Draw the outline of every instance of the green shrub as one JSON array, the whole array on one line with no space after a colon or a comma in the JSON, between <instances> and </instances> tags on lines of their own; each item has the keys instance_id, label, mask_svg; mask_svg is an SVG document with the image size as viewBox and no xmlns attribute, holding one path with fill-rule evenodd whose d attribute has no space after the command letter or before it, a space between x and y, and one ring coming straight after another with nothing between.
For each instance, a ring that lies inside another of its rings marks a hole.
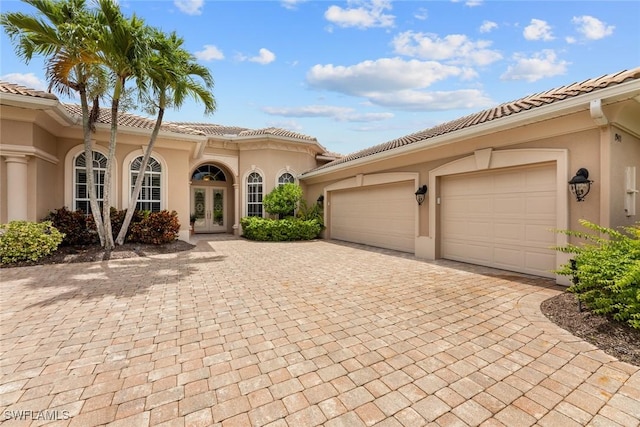
<instances>
[{"instance_id":1,"label":"green shrub","mask_svg":"<svg viewBox=\"0 0 640 427\"><path fill-rule=\"evenodd\" d=\"M95 223L91 216L86 216L81 210L73 211L63 207L50 212L44 220L50 221L55 228L65 235L61 245L66 246L87 245L96 244L98 241L98 236L95 227Z\"/></svg>"},{"instance_id":2,"label":"green shrub","mask_svg":"<svg viewBox=\"0 0 640 427\"><path fill-rule=\"evenodd\" d=\"M316 220L321 226L323 230L324 228L323 206L316 203L308 204L304 198L300 202L297 214L298 218L304 221L312 220Z\"/></svg>"},{"instance_id":3,"label":"green shrub","mask_svg":"<svg viewBox=\"0 0 640 427\"><path fill-rule=\"evenodd\" d=\"M0 225L0 262L5 263L9 263L23 261L35 261L55 251L62 241L64 237L49 221L38 223L23 221L11 221L10 223Z\"/></svg>"},{"instance_id":4,"label":"green shrub","mask_svg":"<svg viewBox=\"0 0 640 427\"><path fill-rule=\"evenodd\" d=\"M316 238L322 229L322 225L316 219L308 220L304 220L293 218L289 218L281 220L276 220L258 217L243 217L241 221L243 236L251 240L266 241L281 241L310 240Z\"/></svg>"},{"instance_id":5,"label":"green shrub","mask_svg":"<svg viewBox=\"0 0 640 427\"><path fill-rule=\"evenodd\" d=\"M122 227L127 210L127 209L122 210L118 210L112 207L111 206L110 217L111 218L112 234L115 241ZM150 211L142 211L136 210L134 212L128 228L127 234L125 235L125 239L127 239L134 225L139 223L146 217L150 214ZM92 218L90 218L92 223L95 229L95 223Z\"/></svg>"},{"instance_id":6,"label":"green shrub","mask_svg":"<svg viewBox=\"0 0 640 427\"><path fill-rule=\"evenodd\" d=\"M157 212L145 212L141 221L131 225L128 237L128 241L149 244L154 244L158 245L172 242L177 239L180 227L178 219L178 215L176 211L170 211L165 210Z\"/></svg>"},{"instance_id":7,"label":"green shrub","mask_svg":"<svg viewBox=\"0 0 640 427\"><path fill-rule=\"evenodd\" d=\"M568 289L594 313L604 315L612 315L615 320L626 322L634 328L640 329L640 223L626 228L621 232L596 225L582 219L581 224L596 233L587 233L571 231L562 231L566 234L584 239L589 242L581 245L570 245L558 249L563 252L576 254L571 263L562 266L558 273L573 277L573 285ZM599 235L609 236L604 238Z\"/></svg>"},{"instance_id":8,"label":"green shrub","mask_svg":"<svg viewBox=\"0 0 640 427\"><path fill-rule=\"evenodd\" d=\"M276 187L268 194L263 198L263 205L265 212L282 217L287 216L292 216L298 204L302 197L302 189L298 184L288 183Z\"/></svg>"}]
</instances>

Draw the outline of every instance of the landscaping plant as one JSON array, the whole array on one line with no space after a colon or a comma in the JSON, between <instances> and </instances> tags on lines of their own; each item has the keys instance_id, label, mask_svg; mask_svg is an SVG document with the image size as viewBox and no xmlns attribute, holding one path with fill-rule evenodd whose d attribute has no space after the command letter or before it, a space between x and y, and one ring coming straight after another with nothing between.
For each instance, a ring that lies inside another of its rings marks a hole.
<instances>
[{"instance_id":1,"label":"landscaping plant","mask_svg":"<svg viewBox=\"0 0 640 427\"><path fill-rule=\"evenodd\" d=\"M257 217L243 217L241 221L243 236L251 240L264 241L283 241L310 240L316 238L322 230L322 225L316 220L304 220L293 218L288 218L281 220Z\"/></svg>"},{"instance_id":2,"label":"landscaping plant","mask_svg":"<svg viewBox=\"0 0 640 427\"><path fill-rule=\"evenodd\" d=\"M55 251L63 240L64 234L59 231L48 221L37 223L25 221L12 221L7 224L0 225L0 262L4 264L8 263L24 261L36 261L45 256Z\"/></svg>"},{"instance_id":3,"label":"landscaping plant","mask_svg":"<svg viewBox=\"0 0 640 427\"><path fill-rule=\"evenodd\" d=\"M97 244L99 240L95 227L95 223L93 219L80 210L72 211L65 207L63 207L50 212L44 219L44 221L50 221L55 228L65 235L61 245L64 246L80 246Z\"/></svg>"},{"instance_id":4,"label":"landscaping plant","mask_svg":"<svg viewBox=\"0 0 640 427\"><path fill-rule=\"evenodd\" d=\"M298 184L288 183L276 187L268 194L263 198L263 206L265 211L270 214L283 218L289 216L293 216L295 211L302 197L302 189Z\"/></svg>"},{"instance_id":5,"label":"landscaping plant","mask_svg":"<svg viewBox=\"0 0 640 427\"><path fill-rule=\"evenodd\" d=\"M178 219L178 215L176 211L170 211L165 210L157 212L151 212L145 211L143 219L141 221L131 225L128 237L128 241L149 244L154 244L159 245L173 242L177 239L180 227Z\"/></svg>"},{"instance_id":6,"label":"landscaping plant","mask_svg":"<svg viewBox=\"0 0 640 427\"><path fill-rule=\"evenodd\" d=\"M619 231L599 226L582 219L581 224L594 232L561 231L568 235L583 239L587 242L579 245L570 244L557 250L575 255L572 262L563 266L557 273L573 278L573 284L568 290L576 294L577 298L587 306L593 313L612 316L616 320L627 323L636 329L640 329L640 222L630 227L626 227Z\"/></svg>"}]
</instances>

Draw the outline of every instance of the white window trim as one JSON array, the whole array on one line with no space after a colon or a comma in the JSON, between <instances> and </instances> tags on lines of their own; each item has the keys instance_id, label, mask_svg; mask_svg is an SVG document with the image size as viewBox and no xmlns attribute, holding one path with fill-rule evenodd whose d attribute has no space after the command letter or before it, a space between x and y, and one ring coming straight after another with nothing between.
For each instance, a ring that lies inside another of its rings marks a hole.
<instances>
[{"instance_id":1,"label":"white window trim","mask_svg":"<svg viewBox=\"0 0 640 427\"><path fill-rule=\"evenodd\" d=\"M267 193L266 188L266 184L265 173L261 169L256 167L252 167L252 168L244 173L242 181L242 198L243 208L242 206L243 213L243 217L248 216L248 196L247 192L248 180L248 176L252 173L257 173L261 175L262 179L262 186L263 184L262 192L263 200ZM262 211L262 217L265 217L264 205Z\"/></svg>"},{"instance_id":2,"label":"white window trim","mask_svg":"<svg viewBox=\"0 0 640 427\"><path fill-rule=\"evenodd\" d=\"M283 174L287 173L292 175L294 179L294 184L299 184L298 178L298 174L294 171L288 167L282 169L276 174L275 181L275 186L274 188L280 185L279 180L279 179Z\"/></svg>"},{"instance_id":3,"label":"white window trim","mask_svg":"<svg viewBox=\"0 0 640 427\"><path fill-rule=\"evenodd\" d=\"M84 145L77 145L69 150L66 155L64 163L65 167L64 186L64 204L68 209L72 210L74 206L75 182L74 170L76 157L84 152ZM117 162L114 162L113 167L112 181L111 186L112 200L117 202L116 181L117 183L118 171ZM92 150L100 153L107 157L108 157L108 149L93 143Z\"/></svg>"},{"instance_id":4,"label":"white window trim","mask_svg":"<svg viewBox=\"0 0 640 427\"><path fill-rule=\"evenodd\" d=\"M144 150L138 149L128 154L124 159L123 164L122 195L122 209L127 209L129 204L131 188L134 183L131 182L131 164L137 157L144 156ZM167 164L163 156L152 150L151 157L160 163L162 169L161 174L161 194L160 209L165 210L167 209L169 197L168 186L168 169Z\"/></svg>"}]
</instances>

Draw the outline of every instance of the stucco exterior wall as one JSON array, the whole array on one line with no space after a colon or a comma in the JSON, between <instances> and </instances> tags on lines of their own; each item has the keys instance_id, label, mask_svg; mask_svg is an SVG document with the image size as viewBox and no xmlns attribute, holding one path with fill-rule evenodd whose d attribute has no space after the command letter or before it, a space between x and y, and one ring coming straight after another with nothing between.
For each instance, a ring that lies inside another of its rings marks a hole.
<instances>
[{"instance_id":1,"label":"stucco exterior wall","mask_svg":"<svg viewBox=\"0 0 640 427\"><path fill-rule=\"evenodd\" d=\"M634 136L629 133L614 127L612 134L613 140L611 143L611 177L609 190L611 195L610 210L610 227L630 226L639 221L640 207L640 196L636 193L635 200L635 210L636 214L632 216L627 214L625 210L625 199L627 196L627 184L626 180L627 168L631 167L635 167L636 179L634 189L639 190L638 179L640 176L640 138Z\"/></svg>"},{"instance_id":2,"label":"stucco exterior wall","mask_svg":"<svg viewBox=\"0 0 640 427\"><path fill-rule=\"evenodd\" d=\"M279 175L285 172L289 172L297 178L301 173L310 170L316 166L315 155L309 151L288 151L275 147L277 148L247 149L240 150L239 167L239 182L243 189L246 187L246 178L254 169L263 175L263 195L267 194L275 188ZM240 205L241 213L241 217L246 215L246 202L241 195ZM242 196L246 191L239 191ZM315 200L319 195L315 195Z\"/></svg>"}]
</instances>

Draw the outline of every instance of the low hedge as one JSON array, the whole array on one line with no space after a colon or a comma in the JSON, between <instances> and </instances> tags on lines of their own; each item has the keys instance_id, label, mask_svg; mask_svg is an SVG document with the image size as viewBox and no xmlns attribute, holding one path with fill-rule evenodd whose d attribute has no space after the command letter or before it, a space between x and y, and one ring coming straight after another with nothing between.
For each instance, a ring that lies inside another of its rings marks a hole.
<instances>
[{"instance_id":1,"label":"low hedge","mask_svg":"<svg viewBox=\"0 0 640 427\"><path fill-rule=\"evenodd\" d=\"M285 241L308 240L315 239L320 233L323 227L318 220L303 220L295 218L290 218L279 220L257 217L243 217L241 221L243 236L250 240L265 241Z\"/></svg>"}]
</instances>

